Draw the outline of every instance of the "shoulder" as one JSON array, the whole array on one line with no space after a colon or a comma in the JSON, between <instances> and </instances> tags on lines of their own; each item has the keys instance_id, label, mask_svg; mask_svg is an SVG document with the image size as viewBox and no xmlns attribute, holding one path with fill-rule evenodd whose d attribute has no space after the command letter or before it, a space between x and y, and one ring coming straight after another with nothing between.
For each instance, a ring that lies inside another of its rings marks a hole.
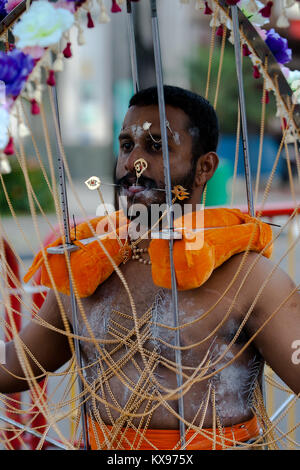
<instances>
[{"instance_id":1,"label":"shoulder","mask_svg":"<svg viewBox=\"0 0 300 470\"><path fill-rule=\"evenodd\" d=\"M243 295L246 300L248 309L251 309L251 314L249 318L249 326L253 325L257 326L270 319L275 315L278 321L285 321L292 315L296 315L299 319L300 309L300 295L296 285L287 273L275 262L254 252L250 252L245 260L243 260L243 254L236 255L227 268L233 271L240 269L240 273L237 277L236 285L240 286L242 283Z\"/></svg>"},{"instance_id":2,"label":"shoulder","mask_svg":"<svg viewBox=\"0 0 300 470\"><path fill-rule=\"evenodd\" d=\"M235 255L215 271L216 275L216 280L220 283L227 285L231 284L232 293L239 291L239 296L243 299L244 303L250 307L253 302L255 302L255 310L259 309L262 310L269 302L273 303L275 298L277 303L295 289L295 284L285 271L273 261L255 252L250 252L246 254L242 253Z\"/></svg>"}]
</instances>

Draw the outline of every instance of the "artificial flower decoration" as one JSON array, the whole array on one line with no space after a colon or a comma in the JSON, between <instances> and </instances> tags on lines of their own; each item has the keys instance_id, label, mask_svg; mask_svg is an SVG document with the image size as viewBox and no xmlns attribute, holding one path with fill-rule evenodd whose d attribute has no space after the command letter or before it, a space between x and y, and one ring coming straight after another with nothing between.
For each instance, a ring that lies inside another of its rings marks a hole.
<instances>
[{"instance_id":1,"label":"artificial flower decoration","mask_svg":"<svg viewBox=\"0 0 300 470\"><path fill-rule=\"evenodd\" d=\"M272 28L267 33L266 43L274 55L276 59L279 63L284 64L290 61L292 57L292 53L291 49L288 48L288 43L287 39L282 37Z\"/></svg>"},{"instance_id":2,"label":"artificial flower decoration","mask_svg":"<svg viewBox=\"0 0 300 470\"><path fill-rule=\"evenodd\" d=\"M47 47L60 41L62 34L70 28L74 21L74 15L69 11L62 8L56 8L49 2L39 0L41 1L34 2L29 10L22 17L20 21L13 29L13 33L17 38L17 48L23 48L29 46L36 46Z\"/></svg>"},{"instance_id":3,"label":"artificial flower decoration","mask_svg":"<svg viewBox=\"0 0 300 470\"><path fill-rule=\"evenodd\" d=\"M56 8L61 8L69 10L71 13L75 13L76 10L75 5L76 7L76 1L74 0L58 0L52 5Z\"/></svg>"},{"instance_id":4,"label":"artificial flower decoration","mask_svg":"<svg viewBox=\"0 0 300 470\"><path fill-rule=\"evenodd\" d=\"M0 0L0 20L2 20L7 14L7 12L5 8L5 1L7 0Z\"/></svg>"},{"instance_id":5,"label":"artificial flower decoration","mask_svg":"<svg viewBox=\"0 0 300 470\"><path fill-rule=\"evenodd\" d=\"M261 2L257 0L254 4L253 0L241 0L239 4L238 5L245 15L251 22L254 26L261 26L269 22L269 17L264 16L262 13L265 6L262 2Z\"/></svg>"},{"instance_id":6,"label":"artificial flower decoration","mask_svg":"<svg viewBox=\"0 0 300 470\"><path fill-rule=\"evenodd\" d=\"M7 145L9 141L8 127L9 125L9 114L6 109L2 106L0 108L0 149L4 149Z\"/></svg>"},{"instance_id":7,"label":"artificial flower decoration","mask_svg":"<svg viewBox=\"0 0 300 470\"><path fill-rule=\"evenodd\" d=\"M23 53L24 52L15 49L7 53L0 52L0 80L4 82L5 86L6 96L18 96L23 87L27 77L33 69L34 65L34 61L32 57Z\"/></svg>"},{"instance_id":8,"label":"artificial flower decoration","mask_svg":"<svg viewBox=\"0 0 300 470\"><path fill-rule=\"evenodd\" d=\"M300 104L300 72L299 70L295 70L293 71L289 71L289 73L287 77L287 80L293 92L295 97L295 101L299 104Z\"/></svg>"},{"instance_id":9,"label":"artificial flower decoration","mask_svg":"<svg viewBox=\"0 0 300 470\"><path fill-rule=\"evenodd\" d=\"M7 0L9 1L4 0L6 12L9 13L20 3L23 1L21 0Z\"/></svg>"}]
</instances>

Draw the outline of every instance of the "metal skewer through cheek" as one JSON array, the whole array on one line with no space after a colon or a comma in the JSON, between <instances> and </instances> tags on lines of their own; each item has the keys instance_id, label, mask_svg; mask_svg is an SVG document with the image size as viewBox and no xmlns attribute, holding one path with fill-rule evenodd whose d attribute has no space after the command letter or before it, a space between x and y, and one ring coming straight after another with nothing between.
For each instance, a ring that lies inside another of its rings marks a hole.
<instances>
[{"instance_id":1,"label":"metal skewer through cheek","mask_svg":"<svg viewBox=\"0 0 300 470\"><path fill-rule=\"evenodd\" d=\"M157 87L160 122L162 145L164 169L164 174L166 190L166 195L167 215L170 235L169 242L170 265L171 273L172 301L174 320L174 326L176 327L175 338L175 357L177 370L176 375L178 388L182 388L182 366L180 345L180 332L178 328L179 324L178 297L173 255L173 243L172 234L174 231L174 214L172 204L171 181L168 147L167 125L164 96L162 68L157 10L156 0L150 0L152 21L152 30L154 50L155 66ZM185 448L185 433L183 397L181 393L178 399L178 411L181 418L179 424L180 429L181 447Z\"/></svg>"},{"instance_id":2,"label":"metal skewer through cheek","mask_svg":"<svg viewBox=\"0 0 300 470\"><path fill-rule=\"evenodd\" d=\"M66 186L65 169L58 141L61 137L58 103L56 88L55 85L52 89L52 93L54 101L57 121L59 132L59 136L56 136L56 140L58 156L59 183L60 191L60 198L63 216L64 232L66 243L65 249L67 250L67 255L70 260L70 253L67 248L72 247L70 232L69 215ZM77 304L71 278L70 279L70 294L72 313L72 325L74 334L78 337L78 327ZM83 436L84 445L84 449L88 451L89 447L87 424L87 417L86 402L81 403L81 416ZM79 341L77 337L74 338L74 343L76 358L78 364L81 369L83 368ZM83 392L83 382L78 374L78 379L80 394Z\"/></svg>"}]
</instances>

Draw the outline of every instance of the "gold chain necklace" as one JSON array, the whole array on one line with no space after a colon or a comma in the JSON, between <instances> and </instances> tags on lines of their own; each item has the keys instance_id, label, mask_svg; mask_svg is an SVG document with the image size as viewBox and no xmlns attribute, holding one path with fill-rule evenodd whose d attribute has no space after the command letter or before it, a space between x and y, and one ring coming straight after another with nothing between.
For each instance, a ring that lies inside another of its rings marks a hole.
<instances>
[{"instance_id":1,"label":"gold chain necklace","mask_svg":"<svg viewBox=\"0 0 300 470\"><path fill-rule=\"evenodd\" d=\"M129 249L132 253L132 260L137 261L146 265L151 265L151 260L147 260L142 257L139 253L148 253L148 248L135 248L142 240L146 238L149 233L156 227L165 216L168 211L166 209L159 219L140 237L137 240L127 244L128 238L122 250L123 252L123 263L125 264L129 259ZM177 199L182 200L188 197L188 193L182 186L178 185L179 186L175 186L172 192L175 196L172 201L172 205ZM129 233L128 229L128 235L130 239Z\"/></svg>"},{"instance_id":2,"label":"gold chain necklace","mask_svg":"<svg viewBox=\"0 0 300 470\"><path fill-rule=\"evenodd\" d=\"M148 248L137 248L133 247L132 252L133 252L132 259L133 260L137 261L146 265L151 265L151 260L144 259L139 253L148 253Z\"/></svg>"}]
</instances>

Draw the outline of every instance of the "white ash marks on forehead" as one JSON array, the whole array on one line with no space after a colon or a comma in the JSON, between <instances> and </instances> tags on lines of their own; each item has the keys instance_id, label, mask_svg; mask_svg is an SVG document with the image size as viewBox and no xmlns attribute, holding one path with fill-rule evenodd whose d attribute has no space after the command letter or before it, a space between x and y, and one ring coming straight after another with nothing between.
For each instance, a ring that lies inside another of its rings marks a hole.
<instances>
[{"instance_id":1,"label":"white ash marks on forehead","mask_svg":"<svg viewBox=\"0 0 300 470\"><path fill-rule=\"evenodd\" d=\"M131 131L134 136L137 137L137 138L142 136L145 131L142 126L135 124L134 124L130 126Z\"/></svg>"},{"instance_id":2,"label":"white ash marks on forehead","mask_svg":"<svg viewBox=\"0 0 300 470\"><path fill-rule=\"evenodd\" d=\"M173 134L173 138L176 145L180 145L180 136L178 132L174 132Z\"/></svg>"}]
</instances>

